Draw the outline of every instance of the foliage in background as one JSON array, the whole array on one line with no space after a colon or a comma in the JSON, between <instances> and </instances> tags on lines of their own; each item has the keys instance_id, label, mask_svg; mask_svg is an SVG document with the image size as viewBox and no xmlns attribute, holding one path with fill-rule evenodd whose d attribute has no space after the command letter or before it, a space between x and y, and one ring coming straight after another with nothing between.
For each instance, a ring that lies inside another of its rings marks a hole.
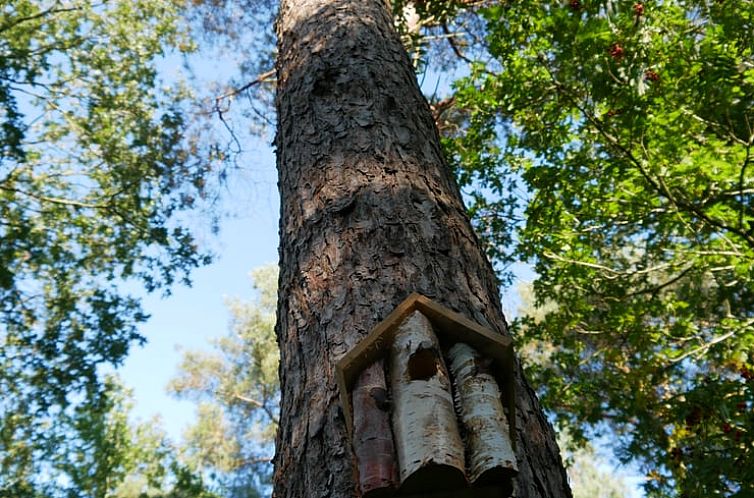
<instances>
[{"instance_id":1,"label":"foliage in background","mask_svg":"<svg viewBox=\"0 0 754 498\"><path fill-rule=\"evenodd\" d=\"M625 468L619 469L616 461L598 453L592 443L572 436L569 430L561 427L558 433L558 443L569 478L574 498L621 498L634 495L629 492L628 473ZM516 351L519 359L526 365L534 365L543 369L553 368L551 362L554 345L543 340L530 340L520 344ZM535 322L541 321L547 314L555 309L554 303L539 307L535 306L535 298L532 283L521 283L516 289L521 301L516 315L526 317ZM599 446L604 450L609 451L610 445L609 441L600 441Z\"/></svg>"},{"instance_id":2,"label":"foliage in background","mask_svg":"<svg viewBox=\"0 0 754 498\"><path fill-rule=\"evenodd\" d=\"M210 491L199 474L178 458L178 451L168 440L157 419L146 422L134 423L129 420L132 405L131 394L113 376L102 380L103 391L87 405L61 415L63 422L78 432L79 437L58 440L55 455L46 461L43 479L34 484L20 480L4 488L2 496L12 498L54 496L77 497L148 498L220 498Z\"/></svg>"},{"instance_id":3,"label":"foliage in background","mask_svg":"<svg viewBox=\"0 0 754 498\"><path fill-rule=\"evenodd\" d=\"M625 469L619 470L614 459L611 463L608 458L598 454L591 443L572 437L568 429L561 428L558 434L558 443L569 478L574 498L622 498L629 495L629 487L625 478L628 474ZM553 367L551 363L552 353L555 348L551 343L540 340L529 340L517 347L518 358L526 365L535 365L539 368L546 369ZM521 301L516 316L524 316L535 322L539 322L548 313L556 308L552 305L536 307L533 286L529 283L522 283L516 289ZM599 446L609 451L610 443L602 440Z\"/></svg>"},{"instance_id":4,"label":"foliage in background","mask_svg":"<svg viewBox=\"0 0 754 498\"><path fill-rule=\"evenodd\" d=\"M532 262L538 275L534 284L538 304L551 306L541 321L526 318L517 324L519 345L534 341L546 346L546 362L528 367L548 409L578 437L607 430L623 460L636 459L646 471L648 496L751 496L754 491L754 176L754 1L575 1L491 2L479 12L487 24L483 43L491 57L471 63L469 76L456 84L456 104L465 111L462 133L445 142L463 183L478 190L477 202L470 209L495 255L509 262L519 258ZM509 252L502 247L510 226L520 226ZM509 181L521 181L518 191Z\"/></svg>"},{"instance_id":5,"label":"foliage in background","mask_svg":"<svg viewBox=\"0 0 754 498\"><path fill-rule=\"evenodd\" d=\"M132 406L132 394L121 386L117 379L108 377L105 382L107 389L104 397L98 401L98 409L94 411L83 411L74 418L73 423L83 435L80 440L69 440L62 449L59 466L70 479L70 484L64 478L56 483L58 494L65 489L69 496L80 496L126 498L220 498L205 483L201 474L183 460L178 449L169 441L158 418L144 422L133 422L129 420Z\"/></svg>"},{"instance_id":6,"label":"foliage in background","mask_svg":"<svg viewBox=\"0 0 754 498\"><path fill-rule=\"evenodd\" d=\"M195 401L198 405L198 421L187 430L185 443L189 461L206 474L212 475L226 498L252 498L268 491L271 468L270 463L279 413L278 350L274 332L277 291L277 266L270 265L251 271L252 284L258 296L252 301L229 300L228 305L232 316L231 333L213 342L213 352L186 351L177 375L168 388L178 397Z\"/></svg>"},{"instance_id":7,"label":"foliage in background","mask_svg":"<svg viewBox=\"0 0 754 498\"><path fill-rule=\"evenodd\" d=\"M274 24L278 4L276 0L183 0L185 4L184 14L195 35L195 39L201 42L201 53L204 64L198 64L193 73L195 85L209 89L210 96L200 104L208 126L221 129L228 141L220 152L235 161L239 155L248 150L245 145L250 136L267 134L274 126L274 49L275 45ZM206 72L209 61L213 61L217 66L211 69L212 75Z\"/></svg>"},{"instance_id":8,"label":"foliage in background","mask_svg":"<svg viewBox=\"0 0 754 498\"><path fill-rule=\"evenodd\" d=\"M471 202L470 212L491 256L504 265L523 257L536 264L538 302L548 306L543 320L525 319L518 324L520 345L537 347L541 364L529 366L548 406L577 438L605 428L616 437L622 456L645 464L650 496L747 496L754 481L754 317L752 289L754 223L751 163L754 80L752 2L571 0L522 2L481 0L393 1L396 20L418 68L456 68L466 62L471 75L458 83L456 95L431 103L452 162ZM231 135L230 152L241 152L240 122L256 131L270 121L265 73L273 60L268 45L274 0L143 0L94 3L77 0L14 0L0 4L0 457L0 494L14 496L95 496L122 481L121 496L201 496L205 487L194 472L211 477L225 497L264 492L277 409L276 351L272 331L274 303L234 306L236 335L218 341L215 354L188 353L173 391L200 403L198 423L189 431L189 460L177 460L160 435L143 434L114 415L122 407L111 384L103 380L98 366L122 362L131 344L142 341L134 326L145 318L135 301L115 286L124 278L143 283L151 290L167 286L206 260L185 225L185 211L203 203L218 162L228 160L228 147L212 147L208 160L200 159L205 144L189 135L188 93L180 87L165 88L156 68L162 56L193 50L194 43L180 23L178 7L218 51L238 53L239 71L201 110L220 119ZM90 466L107 454L102 467Z\"/></svg>"},{"instance_id":9,"label":"foliage in background","mask_svg":"<svg viewBox=\"0 0 754 498\"><path fill-rule=\"evenodd\" d=\"M571 449L572 443L563 431L558 438L558 442L565 464L574 498L624 498L629 496L629 488L624 479L614 467L610 467L605 458L599 456L591 445L579 446Z\"/></svg>"},{"instance_id":10,"label":"foliage in background","mask_svg":"<svg viewBox=\"0 0 754 498\"><path fill-rule=\"evenodd\" d=\"M199 251L183 213L201 206L208 195L215 164L202 153L204 142L190 136L186 108L192 96L178 85L164 83L158 76L158 63L194 49L187 32L181 26L178 3L164 0L123 0L98 3L84 0L11 0L0 5L0 496L18 496L7 490L24 489L30 494L61 496L64 492L49 484L51 469L67 442L79 441L82 458L91 458L97 448L83 444L91 435L77 419L100 413L109 391L101 376L101 366L120 364L132 344L144 341L135 327L146 318L135 299L123 292L122 281L138 282L150 291L168 286L178 279L188 281L188 271L210 259Z\"/></svg>"}]
</instances>

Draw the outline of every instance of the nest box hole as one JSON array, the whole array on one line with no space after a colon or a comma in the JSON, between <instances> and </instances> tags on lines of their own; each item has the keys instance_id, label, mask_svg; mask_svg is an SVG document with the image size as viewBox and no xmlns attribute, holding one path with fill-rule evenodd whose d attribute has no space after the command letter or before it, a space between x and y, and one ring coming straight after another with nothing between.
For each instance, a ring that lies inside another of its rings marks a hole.
<instances>
[{"instance_id":1,"label":"nest box hole","mask_svg":"<svg viewBox=\"0 0 754 498\"><path fill-rule=\"evenodd\" d=\"M436 375L438 371L438 365L439 359L437 353L434 348L422 345L410 356L408 364L408 371L410 380L428 380Z\"/></svg>"}]
</instances>

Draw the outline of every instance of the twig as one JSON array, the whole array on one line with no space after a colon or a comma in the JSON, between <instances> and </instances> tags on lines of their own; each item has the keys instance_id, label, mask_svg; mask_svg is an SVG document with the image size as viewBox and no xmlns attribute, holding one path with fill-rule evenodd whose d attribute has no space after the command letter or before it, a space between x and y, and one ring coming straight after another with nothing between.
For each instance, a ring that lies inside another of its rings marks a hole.
<instances>
[{"instance_id":1,"label":"twig","mask_svg":"<svg viewBox=\"0 0 754 498\"><path fill-rule=\"evenodd\" d=\"M744 329L754 324L754 319L747 322L742 326L717 337L699 347L685 353L678 357L670 360L672 365L680 362L690 356L705 352L714 345L728 339L740 330Z\"/></svg>"},{"instance_id":2,"label":"twig","mask_svg":"<svg viewBox=\"0 0 754 498\"><path fill-rule=\"evenodd\" d=\"M611 277L606 277L607 279L613 280L622 276L633 276L645 274L674 267L672 263L666 263L640 270L631 271L629 270L617 270L600 264L581 261L557 255L551 252L544 252L543 254L546 258L553 259L566 263L587 267L599 270L614 275Z\"/></svg>"},{"instance_id":3,"label":"twig","mask_svg":"<svg viewBox=\"0 0 754 498\"><path fill-rule=\"evenodd\" d=\"M455 40L459 35L451 32L449 28L445 22L442 23L442 28L446 34L446 38L452 50L457 57L466 63L470 66L473 66L474 62L475 62L464 54L463 53L458 45ZM488 76L496 77L497 74L485 68L480 71Z\"/></svg>"},{"instance_id":4,"label":"twig","mask_svg":"<svg viewBox=\"0 0 754 498\"><path fill-rule=\"evenodd\" d=\"M108 204L97 204L87 203L70 199L50 197L41 195L15 188L4 187L0 185L0 190L3 190L20 194L36 199L41 202L46 202L54 204L69 206L86 209L106 209Z\"/></svg>"},{"instance_id":5,"label":"twig","mask_svg":"<svg viewBox=\"0 0 754 498\"><path fill-rule=\"evenodd\" d=\"M236 399L252 405L264 411L265 413L274 424L279 424L279 419L275 416L267 405L267 404L251 398L246 397L237 393L232 393L231 396Z\"/></svg>"},{"instance_id":6,"label":"twig","mask_svg":"<svg viewBox=\"0 0 754 498\"><path fill-rule=\"evenodd\" d=\"M222 102L227 99L231 99L254 86L269 80L269 78L275 74L275 70L270 70L260 75L255 79L240 87L232 90L215 98L214 107L214 111L217 113L218 117L230 135L232 140L236 146L236 152L240 152L243 150L240 141L234 131L225 118L225 111L221 106Z\"/></svg>"},{"instance_id":7,"label":"twig","mask_svg":"<svg viewBox=\"0 0 754 498\"><path fill-rule=\"evenodd\" d=\"M216 108L222 100L226 99L231 98L259 84L269 81L270 78L276 74L274 69L261 74L255 79L238 88L232 90L215 98Z\"/></svg>"},{"instance_id":8,"label":"twig","mask_svg":"<svg viewBox=\"0 0 754 498\"><path fill-rule=\"evenodd\" d=\"M752 162L751 153L752 144L754 143L754 134L752 134L749 139L746 149L746 156L740 172L739 179L740 204L739 215L739 227L743 230L743 221L745 208L744 189L745 175L748 165Z\"/></svg>"},{"instance_id":9,"label":"twig","mask_svg":"<svg viewBox=\"0 0 754 498\"><path fill-rule=\"evenodd\" d=\"M8 23L4 24L0 27L0 33L4 32L7 30L15 27L22 23L38 19L47 16L47 15L81 10L81 7L59 8L52 7L48 9L37 13L33 15L16 19Z\"/></svg>"},{"instance_id":10,"label":"twig","mask_svg":"<svg viewBox=\"0 0 754 498\"><path fill-rule=\"evenodd\" d=\"M632 297L641 294L650 293L656 296L659 291L666 287L670 286L680 280L694 268L694 264L691 264L677 275L669 280L663 283L657 285L651 288L637 290L626 295L626 297Z\"/></svg>"}]
</instances>

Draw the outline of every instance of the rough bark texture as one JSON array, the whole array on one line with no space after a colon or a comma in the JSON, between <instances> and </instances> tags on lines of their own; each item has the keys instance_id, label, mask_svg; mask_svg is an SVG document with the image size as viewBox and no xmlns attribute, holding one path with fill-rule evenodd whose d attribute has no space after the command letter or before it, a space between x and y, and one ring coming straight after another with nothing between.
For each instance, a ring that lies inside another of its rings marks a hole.
<instances>
[{"instance_id":1,"label":"rough bark texture","mask_svg":"<svg viewBox=\"0 0 754 498\"><path fill-rule=\"evenodd\" d=\"M281 354L281 420L275 459L275 496L282 498L329 497L342 498L358 496L358 481L337 392L333 365L413 290L423 294L502 334L507 334L496 281L465 214L458 188L443 160L435 127L406 55L394 31L386 5L380 0L282 0L278 22L278 134L276 139L281 199L280 291L277 330ZM554 437L533 392L517 371L517 417L518 497L558 498L571 496Z\"/></svg>"}]
</instances>

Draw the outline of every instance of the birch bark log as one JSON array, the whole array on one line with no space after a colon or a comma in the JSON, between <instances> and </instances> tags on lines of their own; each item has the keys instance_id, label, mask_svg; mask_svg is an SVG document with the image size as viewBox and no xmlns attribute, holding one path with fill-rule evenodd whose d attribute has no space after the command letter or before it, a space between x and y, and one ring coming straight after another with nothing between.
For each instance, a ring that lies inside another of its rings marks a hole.
<instances>
[{"instance_id":1,"label":"birch bark log","mask_svg":"<svg viewBox=\"0 0 754 498\"><path fill-rule=\"evenodd\" d=\"M281 353L281 423L276 442L274 487L277 498L331 497L340 498L359 496L352 451L348 443L334 375L334 364L412 291L419 292L502 334L507 333L495 277L465 214L459 191L442 157L438 135L427 104L418 87L410 62L393 28L390 14L383 0L281 0L278 22L277 96L278 126L276 141L281 201L280 244L280 277L277 332ZM571 497L553 433L535 397L519 370L517 374L517 455L519 471L516 496L524 498Z\"/></svg>"}]
</instances>

